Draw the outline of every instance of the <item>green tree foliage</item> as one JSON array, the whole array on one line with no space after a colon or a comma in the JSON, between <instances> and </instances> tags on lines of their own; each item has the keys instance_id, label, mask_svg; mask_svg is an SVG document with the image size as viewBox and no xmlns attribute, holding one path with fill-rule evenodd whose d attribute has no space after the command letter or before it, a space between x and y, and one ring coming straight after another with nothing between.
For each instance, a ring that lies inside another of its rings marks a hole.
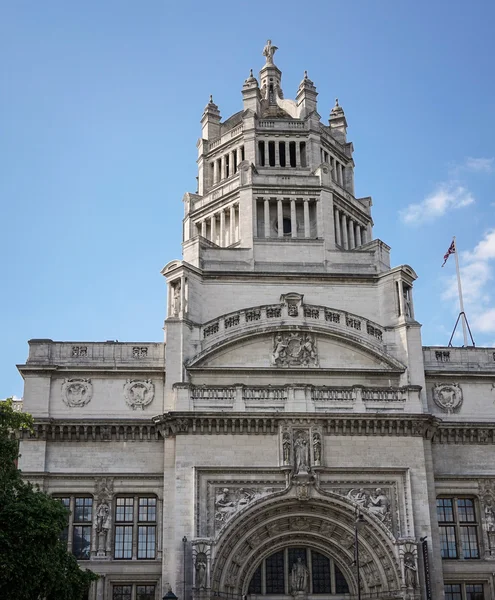
<instances>
[{"instance_id":1,"label":"green tree foliage","mask_svg":"<svg viewBox=\"0 0 495 600\"><path fill-rule=\"evenodd\" d=\"M16 434L21 430L32 430L33 420L30 415L14 411L12 400L0 401L0 599L5 600L82 600L90 582L98 578L90 570L82 570L73 556L67 552L65 543L59 537L67 524L68 511L62 504L23 480L16 464L18 456L18 443Z\"/></svg>"}]
</instances>

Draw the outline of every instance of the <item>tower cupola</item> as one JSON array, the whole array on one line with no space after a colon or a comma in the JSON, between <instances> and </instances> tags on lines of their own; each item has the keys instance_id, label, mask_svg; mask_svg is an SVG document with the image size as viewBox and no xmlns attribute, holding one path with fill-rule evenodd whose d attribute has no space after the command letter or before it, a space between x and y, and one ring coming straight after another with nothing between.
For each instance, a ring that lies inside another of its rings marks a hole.
<instances>
[{"instance_id":1,"label":"tower cupola","mask_svg":"<svg viewBox=\"0 0 495 600\"><path fill-rule=\"evenodd\" d=\"M253 72L251 68L250 72L250 76L245 80L242 90L243 100L243 106L244 110L251 110L258 115L260 108L260 102L261 98L260 91L257 79L253 76Z\"/></svg>"},{"instance_id":2,"label":"tower cupola","mask_svg":"<svg viewBox=\"0 0 495 600\"><path fill-rule=\"evenodd\" d=\"M332 109L330 113L329 124L332 135L335 139L341 143L345 144L346 142L347 121L346 120L343 108L339 104L338 98L336 98L335 105Z\"/></svg>"},{"instance_id":3,"label":"tower cupola","mask_svg":"<svg viewBox=\"0 0 495 600\"><path fill-rule=\"evenodd\" d=\"M308 115L317 110L317 94L316 88L312 80L308 76L307 71L304 72L304 77L299 86L296 97L296 102L298 109L299 118L304 118Z\"/></svg>"},{"instance_id":4,"label":"tower cupola","mask_svg":"<svg viewBox=\"0 0 495 600\"><path fill-rule=\"evenodd\" d=\"M202 131L202 139L209 140L217 138L220 134L220 129L221 115L218 106L214 103L211 94L210 96L209 102L205 108L201 119Z\"/></svg>"}]
</instances>

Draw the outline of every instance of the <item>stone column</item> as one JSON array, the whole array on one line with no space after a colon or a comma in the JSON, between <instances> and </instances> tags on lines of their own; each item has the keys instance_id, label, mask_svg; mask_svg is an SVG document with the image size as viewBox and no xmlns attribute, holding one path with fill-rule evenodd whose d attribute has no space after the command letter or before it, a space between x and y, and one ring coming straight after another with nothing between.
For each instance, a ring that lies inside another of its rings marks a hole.
<instances>
[{"instance_id":1,"label":"stone column","mask_svg":"<svg viewBox=\"0 0 495 600\"><path fill-rule=\"evenodd\" d=\"M342 244L345 250L349 249L348 240L347 222L347 218L345 214L342 214Z\"/></svg>"},{"instance_id":2,"label":"stone column","mask_svg":"<svg viewBox=\"0 0 495 600\"><path fill-rule=\"evenodd\" d=\"M356 237L356 247L360 247L362 245L361 234L361 226L358 224L356 224L356 231L355 229Z\"/></svg>"},{"instance_id":3,"label":"stone column","mask_svg":"<svg viewBox=\"0 0 495 600\"><path fill-rule=\"evenodd\" d=\"M236 166L237 164L237 171L239 168L239 166L242 161L242 154L241 147L240 147L236 149L237 159Z\"/></svg>"},{"instance_id":4,"label":"stone column","mask_svg":"<svg viewBox=\"0 0 495 600\"><path fill-rule=\"evenodd\" d=\"M349 249L354 249L355 247L354 223L354 222L351 218L348 222L349 236L348 240L349 242Z\"/></svg>"},{"instance_id":5,"label":"stone column","mask_svg":"<svg viewBox=\"0 0 495 600\"><path fill-rule=\"evenodd\" d=\"M285 161L286 167L290 167L290 156L289 141L286 141L285 144Z\"/></svg>"},{"instance_id":6,"label":"stone column","mask_svg":"<svg viewBox=\"0 0 495 600\"><path fill-rule=\"evenodd\" d=\"M213 165L214 163L214 167L213 182L214 184L218 183L219 179L219 163L218 159L215 159Z\"/></svg>"},{"instance_id":7,"label":"stone column","mask_svg":"<svg viewBox=\"0 0 495 600\"><path fill-rule=\"evenodd\" d=\"M364 226L361 230L361 237L362 245L366 244L367 242L367 230Z\"/></svg>"},{"instance_id":8,"label":"stone column","mask_svg":"<svg viewBox=\"0 0 495 600\"><path fill-rule=\"evenodd\" d=\"M310 238L310 225L309 206L309 199L305 198L304 199L304 226L305 238Z\"/></svg>"},{"instance_id":9,"label":"stone column","mask_svg":"<svg viewBox=\"0 0 495 600\"><path fill-rule=\"evenodd\" d=\"M230 245L231 245L236 241L235 238L235 205L231 205L230 208Z\"/></svg>"},{"instance_id":10,"label":"stone column","mask_svg":"<svg viewBox=\"0 0 495 600\"><path fill-rule=\"evenodd\" d=\"M233 149L230 153L229 170L229 175L232 176L233 176L236 170L235 168L234 170L235 158L235 152Z\"/></svg>"},{"instance_id":11,"label":"stone column","mask_svg":"<svg viewBox=\"0 0 495 600\"><path fill-rule=\"evenodd\" d=\"M297 140L295 143L296 153L296 166L298 169L301 165L300 145L300 144Z\"/></svg>"},{"instance_id":12,"label":"stone column","mask_svg":"<svg viewBox=\"0 0 495 600\"><path fill-rule=\"evenodd\" d=\"M201 236L205 238L207 237L206 226L206 219L205 219L201 221Z\"/></svg>"},{"instance_id":13,"label":"stone column","mask_svg":"<svg viewBox=\"0 0 495 600\"><path fill-rule=\"evenodd\" d=\"M211 241L216 244L216 216L214 213L211 218L210 223L210 227Z\"/></svg>"},{"instance_id":14,"label":"stone column","mask_svg":"<svg viewBox=\"0 0 495 600\"><path fill-rule=\"evenodd\" d=\"M296 211L296 203L295 199L291 199L291 235L292 239L297 237L297 232Z\"/></svg>"},{"instance_id":15,"label":"stone column","mask_svg":"<svg viewBox=\"0 0 495 600\"><path fill-rule=\"evenodd\" d=\"M279 167L280 166L280 162L279 151L280 150L279 141L277 140L275 141L274 142L274 151L275 167Z\"/></svg>"},{"instance_id":16,"label":"stone column","mask_svg":"<svg viewBox=\"0 0 495 600\"><path fill-rule=\"evenodd\" d=\"M334 214L335 227L336 243L337 245L341 246L342 243L341 238L341 229L340 218L340 214L339 210L335 209Z\"/></svg>"},{"instance_id":17,"label":"stone column","mask_svg":"<svg viewBox=\"0 0 495 600\"><path fill-rule=\"evenodd\" d=\"M283 225L283 203L282 199L279 198L277 202L277 221L278 233L278 237L281 238L284 236Z\"/></svg>"},{"instance_id":18,"label":"stone column","mask_svg":"<svg viewBox=\"0 0 495 600\"><path fill-rule=\"evenodd\" d=\"M270 238L270 203L269 199L266 198L264 201L264 224L265 238Z\"/></svg>"},{"instance_id":19,"label":"stone column","mask_svg":"<svg viewBox=\"0 0 495 600\"><path fill-rule=\"evenodd\" d=\"M398 297L399 306L400 316L405 317L406 317L405 305L404 298L403 284L402 280L398 280L397 283L398 294L399 298Z\"/></svg>"},{"instance_id":20,"label":"stone column","mask_svg":"<svg viewBox=\"0 0 495 600\"><path fill-rule=\"evenodd\" d=\"M226 238L225 231L225 211L223 208L220 212L220 227L219 244L221 247L225 246L225 236Z\"/></svg>"},{"instance_id":21,"label":"stone column","mask_svg":"<svg viewBox=\"0 0 495 600\"><path fill-rule=\"evenodd\" d=\"M228 159L228 154L225 154L223 158L223 177L225 180L228 176L228 171L227 167Z\"/></svg>"},{"instance_id":22,"label":"stone column","mask_svg":"<svg viewBox=\"0 0 495 600\"><path fill-rule=\"evenodd\" d=\"M343 175L342 171L343 167L341 163L339 161L338 166L338 172L339 184L342 188L343 186Z\"/></svg>"}]
</instances>

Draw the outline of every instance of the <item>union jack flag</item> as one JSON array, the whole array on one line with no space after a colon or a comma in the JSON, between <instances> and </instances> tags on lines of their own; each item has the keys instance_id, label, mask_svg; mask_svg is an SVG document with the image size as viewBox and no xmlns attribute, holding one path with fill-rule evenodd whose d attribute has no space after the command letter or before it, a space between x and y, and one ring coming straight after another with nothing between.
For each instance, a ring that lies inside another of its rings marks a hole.
<instances>
[{"instance_id":1,"label":"union jack flag","mask_svg":"<svg viewBox=\"0 0 495 600\"><path fill-rule=\"evenodd\" d=\"M444 261L442 265L442 267L444 266L448 259L450 255L455 253L456 251L455 245L455 241L453 240L449 248L444 256Z\"/></svg>"}]
</instances>

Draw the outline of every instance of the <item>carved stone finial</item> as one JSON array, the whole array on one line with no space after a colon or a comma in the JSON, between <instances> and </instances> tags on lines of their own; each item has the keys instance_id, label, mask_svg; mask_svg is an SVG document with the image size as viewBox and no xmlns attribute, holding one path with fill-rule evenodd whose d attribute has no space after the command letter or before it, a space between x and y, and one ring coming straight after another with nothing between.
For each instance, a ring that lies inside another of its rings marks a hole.
<instances>
[{"instance_id":1,"label":"carved stone finial","mask_svg":"<svg viewBox=\"0 0 495 600\"><path fill-rule=\"evenodd\" d=\"M250 77L253 77L253 70L251 67L250 72Z\"/></svg>"},{"instance_id":2,"label":"carved stone finial","mask_svg":"<svg viewBox=\"0 0 495 600\"><path fill-rule=\"evenodd\" d=\"M213 104L213 97L210 93L209 102L211 104Z\"/></svg>"},{"instance_id":3,"label":"carved stone finial","mask_svg":"<svg viewBox=\"0 0 495 600\"><path fill-rule=\"evenodd\" d=\"M339 106L339 102L337 97L335 100L335 108L338 108Z\"/></svg>"},{"instance_id":4,"label":"carved stone finial","mask_svg":"<svg viewBox=\"0 0 495 600\"><path fill-rule=\"evenodd\" d=\"M308 74L306 69L304 72L304 79L308 79Z\"/></svg>"},{"instance_id":5,"label":"carved stone finial","mask_svg":"<svg viewBox=\"0 0 495 600\"><path fill-rule=\"evenodd\" d=\"M274 65L273 58L273 57L275 53L278 48L277 47L272 45L271 40L269 39L263 50L262 54L266 57L266 64L269 65Z\"/></svg>"}]
</instances>

